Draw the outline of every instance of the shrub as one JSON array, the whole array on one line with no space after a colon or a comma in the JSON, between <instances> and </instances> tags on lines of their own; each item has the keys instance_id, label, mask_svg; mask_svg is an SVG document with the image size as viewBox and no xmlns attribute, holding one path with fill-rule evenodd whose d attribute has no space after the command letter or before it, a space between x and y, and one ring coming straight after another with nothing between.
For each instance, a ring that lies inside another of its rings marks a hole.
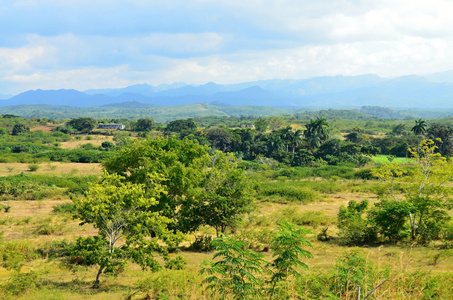
<instances>
[{"instance_id":1,"label":"shrub","mask_svg":"<svg viewBox=\"0 0 453 300\"><path fill-rule=\"evenodd\" d=\"M72 202L68 202L66 203L62 203L58 204L53 207L53 211L51 212L58 213L71 213L71 214L75 212L75 207L73 203Z\"/></svg>"},{"instance_id":2,"label":"shrub","mask_svg":"<svg viewBox=\"0 0 453 300\"><path fill-rule=\"evenodd\" d=\"M34 172L38 170L40 167L39 165L35 164L32 164L28 165L28 167L30 172Z\"/></svg>"},{"instance_id":3,"label":"shrub","mask_svg":"<svg viewBox=\"0 0 453 300\"><path fill-rule=\"evenodd\" d=\"M187 260L183 257L182 256L178 256L174 259L172 259L168 260L165 264L165 268L167 269L174 270L181 270L185 269L187 264Z\"/></svg>"},{"instance_id":4,"label":"shrub","mask_svg":"<svg viewBox=\"0 0 453 300\"><path fill-rule=\"evenodd\" d=\"M0 294L5 296L5 298L11 296L17 296L31 290L36 289L39 285L38 278L38 274L32 271L28 273L23 273L15 272L7 282L0 287L2 287L2 291Z\"/></svg>"},{"instance_id":5,"label":"shrub","mask_svg":"<svg viewBox=\"0 0 453 300\"><path fill-rule=\"evenodd\" d=\"M195 241L189 246L189 250L199 252L205 252L212 251L213 247L212 246L212 236L204 234L205 235L199 235L195 237Z\"/></svg>"}]
</instances>

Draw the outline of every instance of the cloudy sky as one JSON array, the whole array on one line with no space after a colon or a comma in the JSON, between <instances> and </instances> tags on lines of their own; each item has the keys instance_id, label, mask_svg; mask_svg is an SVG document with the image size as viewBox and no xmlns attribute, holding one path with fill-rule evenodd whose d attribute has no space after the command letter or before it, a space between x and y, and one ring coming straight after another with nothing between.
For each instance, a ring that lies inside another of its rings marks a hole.
<instances>
[{"instance_id":1,"label":"cloudy sky","mask_svg":"<svg viewBox=\"0 0 453 300\"><path fill-rule=\"evenodd\" d=\"M440 72L453 69L453 1L441 0L187 0L15 0L0 0L0 94L15 94L31 89L50 89L69 88L80 89L123 87L138 83L158 84L182 81L191 84L203 84L207 82L230 83L277 78L297 79L328 75L354 75L374 73L384 77Z\"/></svg>"}]
</instances>

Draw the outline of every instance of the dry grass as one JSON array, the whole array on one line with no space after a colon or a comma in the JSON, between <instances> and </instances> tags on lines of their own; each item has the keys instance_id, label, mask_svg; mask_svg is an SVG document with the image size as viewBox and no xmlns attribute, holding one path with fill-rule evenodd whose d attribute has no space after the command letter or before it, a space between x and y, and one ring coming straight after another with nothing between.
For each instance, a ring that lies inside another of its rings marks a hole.
<instances>
[{"instance_id":1,"label":"dry grass","mask_svg":"<svg viewBox=\"0 0 453 300\"><path fill-rule=\"evenodd\" d=\"M101 145L104 141L108 141L113 142L113 136L93 135L79 135L83 138L79 140L78 140L74 138L70 141L64 142L61 143L60 147L64 149L73 149L78 148L82 145L90 143L94 145L95 146L101 146ZM91 139L86 139L86 137L88 137Z\"/></svg>"},{"instance_id":2,"label":"dry grass","mask_svg":"<svg viewBox=\"0 0 453 300\"><path fill-rule=\"evenodd\" d=\"M15 175L21 174L22 172L26 173L39 174L66 174L89 175L102 175L102 168L100 164L94 163L90 164L80 163L70 163L53 162L49 163L38 163L39 167L37 171L30 172L28 163L0 163L0 177Z\"/></svg>"}]
</instances>

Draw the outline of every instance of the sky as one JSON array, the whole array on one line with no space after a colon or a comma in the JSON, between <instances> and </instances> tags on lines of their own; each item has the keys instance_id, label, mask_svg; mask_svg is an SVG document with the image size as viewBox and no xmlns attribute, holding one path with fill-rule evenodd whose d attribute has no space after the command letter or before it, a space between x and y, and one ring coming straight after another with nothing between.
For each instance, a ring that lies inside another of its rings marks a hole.
<instances>
[{"instance_id":1,"label":"sky","mask_svg":"<svg viewBox=\"0 0 453 300\"><path fill-rule=\"evenodd\" d=\"M89 0L0 0L0 94L14 95L27 90L70 88L80 90L99 88L116 88L142 83L155 85L179 82L198 85L213 82L226 84L268 79L300 79L320 76L374 74L384 77L393 77L414 74L429 74L453 69L453 1L441 0L186 0Z\"/></svg>"}]
</instances>

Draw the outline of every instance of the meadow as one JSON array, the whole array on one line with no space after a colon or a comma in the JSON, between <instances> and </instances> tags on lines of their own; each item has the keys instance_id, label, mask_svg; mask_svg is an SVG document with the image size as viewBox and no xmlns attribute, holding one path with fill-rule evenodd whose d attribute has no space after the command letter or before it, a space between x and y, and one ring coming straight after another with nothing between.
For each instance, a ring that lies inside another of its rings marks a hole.
<instances>
[{"instance_id":1,"label":"meadow","mask_svg":"<svg viewBox=\"0 0 453 300\"><path fill-rule=\"evenodd\" d=\"M380 201L381 181L372 176L372 170L389 161L405 166L413 163L412 159L377 154L365 165L358 167L351 165L324 165L312 167L268 166L257 167L244 161L243 166L252 183L256 205L255 210L229 228L226 234L246 243L247 248L262 254L265 260L270 261L273 254L269 248L278 223L286 221L310 230L304 237L313 246L304 248L314 256L302 259L308 266L308 270L299 269L301 276L292 276L280 285L281 290L273 298L280 299L357 299L357 286L361 287L362 299L376 287L383 283L368 299L453 299L453 259L452 240L437 239L427 244L422 244L406 239L396 243L382 242L370 243L360 246L345 246L339 236L338 216L341 206L346 207L351 200L358 202L368 200L370 206ZM212 227L202 226L198 231L185 235L184 241L169 251L171 259L181 255L188 262L180 268L163 268L155 272L143 271L137 264L127 263L121 271L104 275L100 287L92 288L97 267L83 265L64 253L79 236L94 236L98 231L90 224L80 225L80 221L71 217L74 207L70 196L82 197L92 184L98 181L104 172L100 163L79 163L64 161L40 161L12 162L7 159L0 167L0 297L7 299L220 299L218 295L213 295L200 272L203 261L212 260L215 252L209 245L216 233ZM88 143L99 148L104 141L113 141L111 136L93 136L60 141L59 147L66 149L79 149ZM453 210L449 209L448 214L453 217Z\"/></svg>"}]
</instances>

